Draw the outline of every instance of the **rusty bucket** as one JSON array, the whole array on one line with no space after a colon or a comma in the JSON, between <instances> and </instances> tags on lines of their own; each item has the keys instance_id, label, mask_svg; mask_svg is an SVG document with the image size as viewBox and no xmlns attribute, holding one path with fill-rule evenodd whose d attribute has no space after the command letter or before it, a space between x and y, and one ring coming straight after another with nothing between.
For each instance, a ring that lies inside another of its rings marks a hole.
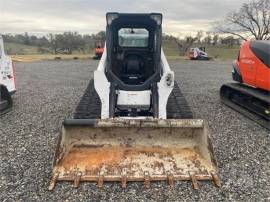
<instances>
[{"instance_id":1,"label":"rusty bucket","mask_svg":"<svg viewBox=\"0 0 270 202\"><path fill-rule=\"evenodd\" d=\"M96 182L98 187L102 187L104 182L109 181L120 181L122 188L126 187L128 182L135 181L143 181L146 187L150 187L150 182L166 180L171 187L176 180L191 180L192 184L195 189L199 189L198 180L212 180L216 186L220 186L220 182L217 174L217 166L210 139L208 126L204 120L196 119L183 119L179 120L173 119L168 120L152 119L106 119L102 120L78 119L71 119L64 122L59 138L59 143L55 155L52 179L49 186L50 191L54 188L57 181L72 181L77 188L81 181L89 181Z\"/></svg>"}]
</instances>

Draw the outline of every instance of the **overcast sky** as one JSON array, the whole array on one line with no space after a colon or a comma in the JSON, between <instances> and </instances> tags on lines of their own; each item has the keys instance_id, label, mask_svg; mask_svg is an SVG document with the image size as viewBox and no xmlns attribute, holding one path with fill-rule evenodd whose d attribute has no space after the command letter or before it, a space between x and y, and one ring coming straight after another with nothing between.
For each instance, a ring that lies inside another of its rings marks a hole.
<instances>
[{"instance_id":1,"label":"overcast sky","mask_svg":"<svg viewBox=\"0 0 270 202\"><path fill-rule=\"evenodd\" d=\"M126 12L160 12L164 15L163 28L165 33L172 34L179 36L189 33L190 35L198 30L207 31L211 29L211 22L218 20L225 16L227 12L239 8L246 0L158 0L131 0L113 0L109 1L101 0L0 0L0 33L19 33L28 32L32 34L46 35L48 33L57 33L67 31L77 31L81 33L95 33L101 30L105 30L105 13L109 11Z\"/></svg>"}]
</instances>

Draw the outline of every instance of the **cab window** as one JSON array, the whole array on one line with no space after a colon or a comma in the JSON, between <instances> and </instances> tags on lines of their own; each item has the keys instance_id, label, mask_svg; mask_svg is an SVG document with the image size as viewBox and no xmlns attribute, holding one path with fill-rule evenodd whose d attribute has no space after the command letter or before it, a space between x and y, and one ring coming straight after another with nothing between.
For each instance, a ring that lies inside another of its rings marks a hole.
<instances>
[{"instance_id":1,"label":"cab window","mask_svg":"<svg viewBox=\"0 0 270 202\"><path fill-rule=\"evenodd\" d=\"M118 32L118 45L122 47L148 47L149 41L149 31L143 28L121 28Z\"/></svg>"}]
</instances>

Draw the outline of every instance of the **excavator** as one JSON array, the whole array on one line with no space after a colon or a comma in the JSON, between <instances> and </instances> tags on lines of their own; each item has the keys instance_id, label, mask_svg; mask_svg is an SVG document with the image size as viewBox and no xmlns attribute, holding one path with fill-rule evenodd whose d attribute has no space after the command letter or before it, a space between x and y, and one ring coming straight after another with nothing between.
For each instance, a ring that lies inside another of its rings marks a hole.
<instances>
[{"instance_id":1,"label":"excavator","mask_svg":"<svg viewBox=\"0 0 270 202\"><path fill-rule=\"evenodd\" d=\"M130 182L144 182L145 187L149 188L152 182L159 181L167 181L169 186L173 186L174 182L180 180L191 181L194 189L199 189L199 181L212 181L215 186L220 187L221 183L217 173L217 164L212 145L209 128L206 120L194 119L191 111L177 83L174 79L174 74L167 61L162 48L162 13L106 13L106 42L102 56L94 75L94 79L90 81L72 117L64 120L57 144L49 190L53 190L58 181L71 181L74 187L78 187L80 183L85 181L94 182L101 188L105 182L119 182L124 189Z\"/></svg>"},{"instance_id":2,"label":"excavator","mask_svg":"<svg viewBox=\"0 0 270 202\"><path fill-rule=\"evenodd\" d=\"M246 41L241 46L237 60L234 61L232 65L232 79L237 83L230 83L222 85L220 92L220 97L222 102L232 108L258 123L269 130L270 130L270 41L256 40Z\"/></svg>"},{"instance_id":3,"label":"excavator","mask_svg":"<svg viewBox=\"0 0 270 202\"><path fill-rule=\"evenodd\" d=\"M104 44L105 44L103 40L99 38L97 39L95 39L95 55L93 59L100 59L104 51Z\"/></svg>"}]
</instances>

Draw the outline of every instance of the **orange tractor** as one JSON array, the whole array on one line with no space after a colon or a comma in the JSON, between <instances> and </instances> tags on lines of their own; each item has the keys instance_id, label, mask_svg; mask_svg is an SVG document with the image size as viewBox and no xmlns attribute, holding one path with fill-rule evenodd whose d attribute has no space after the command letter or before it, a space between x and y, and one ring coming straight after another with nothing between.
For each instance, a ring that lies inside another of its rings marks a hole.
<instances>
[{"instance_id":1,"label":"orange tractor","mask_svg":"<svg viewBox=\"0 0 270 202\"><path fill-rule=\"evenodd\" d=\"M220 94L222 102L234 109L245 115L263 126L270 129L270 41L263 41L256 40L252 41L247 41L242 44L239 54L238 59L233 62L232 75L233 80L239 83L231 83L223 85L220 90Z\"/></svg>"},{"instance_id":2,"label":"orange tractor","mask_svg":"<svg viewBox=\"0 0 270 202\"><path fill-rule=\"evenodd\" d=\"M104 51L104 47L105 43L104 40L100 39L97 39L95 42L95 54L94 59L100 59Z\"/></svg>"}]
</instances>

